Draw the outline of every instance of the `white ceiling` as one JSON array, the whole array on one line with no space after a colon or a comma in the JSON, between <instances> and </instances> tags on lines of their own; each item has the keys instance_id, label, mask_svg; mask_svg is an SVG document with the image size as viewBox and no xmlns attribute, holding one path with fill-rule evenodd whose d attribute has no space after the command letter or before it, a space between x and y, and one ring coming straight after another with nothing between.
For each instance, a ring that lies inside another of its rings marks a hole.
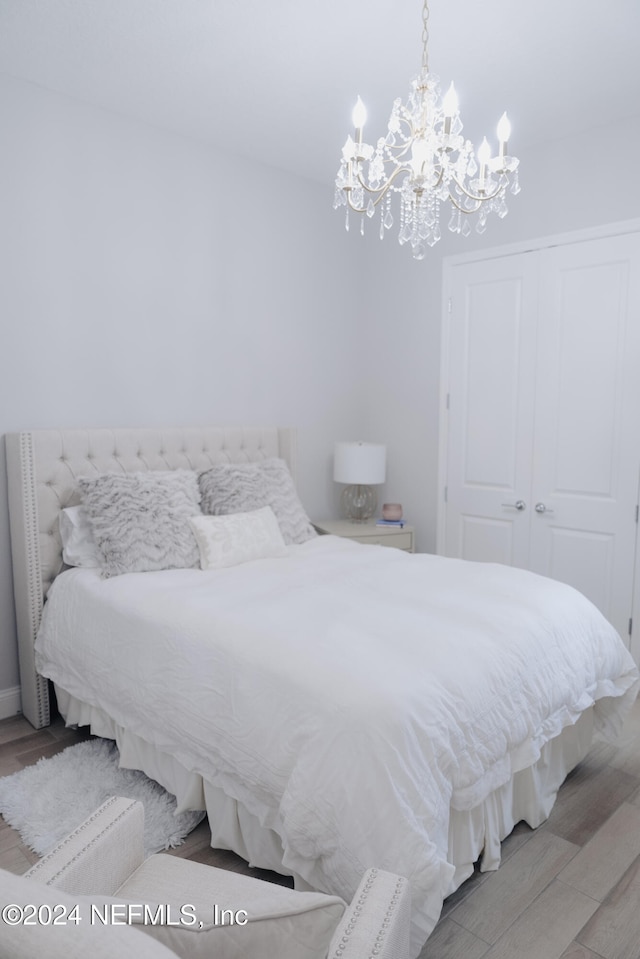
<instances>
[{"instance_id":1,"label":"white ceiling","mask_svg":"<svg viewBox=\"0 0 640 959\"><path fill-rule=\"evenodd\" d=\"M406 98L410 81L421 64L422 0L85 0L0 0L0 71L298 173L331 183L350 124L351 108L359 93L370 111L367 132L372 142L384 132L394 98ZM554 140L612 122L620 124L620 141L609 145L616 151L624 150L624 119L640 112L640 0L535 0L430 0L429 66L446 87L455 80L466 134L477 144L486 132L491 141L499 115L506 109L512 123L511 150L522 158L528 145ZM608 150L594 135L594 150Z\"/></svg>"}]
</instances>

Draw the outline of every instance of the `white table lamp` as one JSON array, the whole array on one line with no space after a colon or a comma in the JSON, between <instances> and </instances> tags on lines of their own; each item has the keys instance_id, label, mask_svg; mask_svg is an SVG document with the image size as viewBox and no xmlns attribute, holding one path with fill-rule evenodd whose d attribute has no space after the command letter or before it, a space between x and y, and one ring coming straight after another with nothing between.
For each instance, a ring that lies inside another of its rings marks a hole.
<instances>
[{"instance_id":1,"label":"white table lamp","mask_svg":"<svg viewBox=\"0 0 640 959\"><path fill-rule=\"evenodd\" d=\"M371 487L385 482L386 470L386 447L381 444L376 444L359 441L352 442L339 442L335 443L334 462L334 481L347 484L342 493L341 500L342 508L346 518L353 522L365 522L374 515L377 503L376 491Z\"/></svg>"}]
</instances>

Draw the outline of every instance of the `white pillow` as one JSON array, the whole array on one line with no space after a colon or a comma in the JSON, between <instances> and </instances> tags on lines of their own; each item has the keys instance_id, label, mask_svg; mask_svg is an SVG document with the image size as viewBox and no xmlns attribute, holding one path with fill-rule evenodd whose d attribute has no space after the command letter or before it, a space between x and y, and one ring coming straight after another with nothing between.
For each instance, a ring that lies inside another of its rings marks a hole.
<instances>
[{"instance_id":1,"label":"white pillow","mask_svg":"<svg viewBox=\"0 0 640 959\"><path fill-rule=\"evenodd\" d=\"M189 518L200 550L200 564L202 569L214 569L228 567L258 559L283 556L287 554L287 549L276 517L270 506L248 512L217 516L200 515Z\"/></svg>"},{"instance_id":2,"label":"white pillow","mask_svg":"<svg viewBox=\"0 0 640 959\"><path fill-rule=\"evenodd\" d=\"M84 506L75 506L62 509L59 519L59 529L62 541L62 552L64 564L70 566L93 568L99 568L101 563L88 514Z\"/></svg>"}]
</instances>

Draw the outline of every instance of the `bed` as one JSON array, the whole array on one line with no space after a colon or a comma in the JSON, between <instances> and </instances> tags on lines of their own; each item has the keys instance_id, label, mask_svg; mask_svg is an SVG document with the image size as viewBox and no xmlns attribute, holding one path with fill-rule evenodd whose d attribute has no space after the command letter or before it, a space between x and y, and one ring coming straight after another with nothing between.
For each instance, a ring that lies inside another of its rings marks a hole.
<instances>
[{"instance_id":1,"label":"bed","mask_svg":"<svg viewBox=\"0 0 640 959\"><path fill-rule=\"evenodd\" d=\"M438 919L443 900L469 876L481 856L483 869L498 868L501 841L521 819L536 827L548 816L562 781L588 750L594 734L613 739L638 691L638 672L621 639L591 604L571 588L520 570L362 545L331 536L314 536L261 558L213 569L183 568L105 577L96 569L64 568L59 531L61 511L79 502L82 477L176 471L203 474L218 464L286 462L289 476L296 477L296 438L293 430L233 428L151 430L39 431L6 436L14 580L24 714L36 728L49 722L49 682L54 682L58 706L67 723L91 726L93 733L116 740L124 766L142 769L177 796L180 808L207 809L214 847L233 849L252 864L293 876L297 888L312 888L350 898L364 869L373 865L408 876L412 885L412 955L417 955Z\"/></svg>"}]
</instances>

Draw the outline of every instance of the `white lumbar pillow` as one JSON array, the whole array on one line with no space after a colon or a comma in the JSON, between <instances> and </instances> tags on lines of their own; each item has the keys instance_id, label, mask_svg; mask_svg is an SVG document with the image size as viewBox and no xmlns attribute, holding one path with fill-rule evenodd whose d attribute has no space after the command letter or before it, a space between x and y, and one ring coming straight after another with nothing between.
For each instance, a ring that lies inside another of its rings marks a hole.
<instances>
[{"instance_id":1,"label":"white lumbar pillow","mask_svg":"<svg viewBox=\"0 0 640 959\"><path fill-rule=\"evenodd\" d=\"M264 507L253 511L214 516L208 515L199 515L189 518L200 550L200 563L203 570L215 569L228 567L259 559L284 556L288 552L276 517L271 507Z\"/></svg>"}]
</instances>

